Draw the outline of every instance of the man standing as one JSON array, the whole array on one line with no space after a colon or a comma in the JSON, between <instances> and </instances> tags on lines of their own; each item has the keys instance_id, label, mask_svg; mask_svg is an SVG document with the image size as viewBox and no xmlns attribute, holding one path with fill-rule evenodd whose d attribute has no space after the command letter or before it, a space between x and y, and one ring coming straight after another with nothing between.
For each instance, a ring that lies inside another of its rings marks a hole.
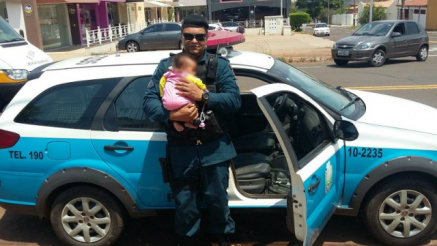
<instances>
[{"instance_id":1,"label":"man standing","mask_svg":"<svg viewBox=\"0 0 437 246\"><path fill-rule=\"evenodd\" d=\"M159 92L159 81L170 65L170 58L161 60L146 90L143 107L147 117L153 121L163 123L166 129L168 141L168 155L170 159L173 179L170 183L176 203L175 222L175 231L186 245L193 245L200 225L200 202L202 198L206 203L209 216L209 226L210 232L218 237L220 246L230 245L228 235L234 232L235 228L234 222L230 216L227 191L229 176L230 160L236 156L236 152L229 136L226 131L226 116L239 110L241 103L241 99L235 76L227 60L219 56L212 61L216 66L212 86L210 81L203 81L207 86L209 91L203 91L194 84L183 80L178 83L176 87L181 95L191 98L197 104L189 104L177 110L169 111L163 107ZM210 69L210 56L206 51L206 47L208 24L201 15L190 15L183 19L181 32L184 51L191 54L196 58L198 63L197 76L203 80L207 80L206 74ZM212 139L202 140L202 128L190 129L189 134L174 134L170 129L173 121L192 123L198 117L198 113L201 108L213 111L224 133Z\"/></svg>"}]
</instances>

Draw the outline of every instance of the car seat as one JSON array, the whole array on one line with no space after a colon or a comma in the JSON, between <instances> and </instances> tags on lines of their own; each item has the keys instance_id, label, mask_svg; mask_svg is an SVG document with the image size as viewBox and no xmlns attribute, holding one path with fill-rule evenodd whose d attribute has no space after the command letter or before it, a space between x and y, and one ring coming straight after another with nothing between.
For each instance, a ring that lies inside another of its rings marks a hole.
<instances>
[{"instance_id":1,"label":"car seat","mask_svg":"<svg viewBox=\"0 0 437 246\"><path fill-rule=\"evenodd\" d=\"M244 191L251 194L259 194L263 193L266 187L267 181L270 176L271 167L271 163L269 158L267 155L259 153L240 153L233 160L236 176L238 183L239 187Z\"/></svg>"}]
</instances>

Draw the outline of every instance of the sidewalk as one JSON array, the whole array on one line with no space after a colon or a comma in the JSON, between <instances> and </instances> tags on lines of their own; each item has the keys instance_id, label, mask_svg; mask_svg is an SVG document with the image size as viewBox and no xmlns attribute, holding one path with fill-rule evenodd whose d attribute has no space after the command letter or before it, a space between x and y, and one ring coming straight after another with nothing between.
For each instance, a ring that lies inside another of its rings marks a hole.
<instances>
[{"instance_id":1,"label":"sidewalk","mask_svg":"<svg viewBox=\"0 0 437 246\"><path fill-rule=\"evenodd\" d=\"M328 60L331 58L330 49L333 45L333 41L327 40L319 37L315 37L311 35L299 33L294 33L288 36L259 35L250 33L246 33L245 36L245 42L234 46L234 50L243 51L250 51L268 54L285 61L290 62L319 61ZM115 53L117 41L96 46L89 47L81 46L74 46L45 52L50 55L53 60L57 61L75 57Z\"/></svg>"}]
</instances>

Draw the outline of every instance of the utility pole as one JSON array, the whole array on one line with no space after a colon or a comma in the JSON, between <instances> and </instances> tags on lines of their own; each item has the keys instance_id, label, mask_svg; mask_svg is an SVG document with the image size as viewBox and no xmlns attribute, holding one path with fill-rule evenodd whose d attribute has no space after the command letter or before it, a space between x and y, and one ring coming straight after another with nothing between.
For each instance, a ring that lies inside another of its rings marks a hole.
<instances>
[{"instance_id":1,"label":"utility pole","mask_svg":"<svg viewBox=\"0 0 437 246\"><path fill-rule=\"evenodd\" d=\"M330 10L330 7L329 0L328 1L328 6L327 19L327 24L329 25Z\"/></svg>"},{"instance_id":2,"label":"utility pole","mask_svg":"<svg viewBox=\"0 0 437 246\"><path fill-rule=\"evenodd\" d=\"M356 14L357 16L356 9L356 1L354 0L354 4L353 17L353 26L357 25L356 24L355 21L356 23Z\"/></svg>"},{"instance_id":3,"label":"utility pole","mask_svg":"<svg viewBox=\"0 0 437 246\"><path fill-rule=\"evenodd\" d=\"M370 0L370 4L369 15L369 23L372 22L373 8L373 0Z\"/></svg>"},{"instance_id":4,"label":"utility pole","mask_svg":"<svg viewBox=\"0 0 437 246\"><path fill-rule=\"evenodd\" d=\"M405 8L404 10L405 6L405 0L402 0L402 4L401 11L400 15L401 13L400 19L403 19L401 20L405 19Z\"/></svg>"}]
</instances>

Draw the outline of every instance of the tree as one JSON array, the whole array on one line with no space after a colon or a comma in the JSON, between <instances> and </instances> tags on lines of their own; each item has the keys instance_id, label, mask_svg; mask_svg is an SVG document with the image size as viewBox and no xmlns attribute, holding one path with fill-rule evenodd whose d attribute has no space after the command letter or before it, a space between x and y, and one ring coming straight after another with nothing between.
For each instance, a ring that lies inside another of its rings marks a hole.
<instances>
[{"instance_id":1,"label":"tree","mask_svg":"<svg viewBox=\"0 0 437 246\"><path fill-rule=\"evenodd\" d=\"M386 16L385 9L381 7L373 7L372 16L372 21L382 20L386 19ZM366 6L360 14L358 18L358 22L362 25L363 25L369 22L369 19L370 7Z\"/></svg>"},{"instance_id":2,"label":"tree","mask_svg":"<svg viewBox=\"0 0 437 246\"><path fill-rule=\"evenodd\" d=\"M311 20L311 18L309 14L304 12L295 12L297 13L292 13L288 16L290 16L290 25L291 25L293 29L300 30L300 27L305 23L309 23Z\"/></svg>"}]
</instances>

